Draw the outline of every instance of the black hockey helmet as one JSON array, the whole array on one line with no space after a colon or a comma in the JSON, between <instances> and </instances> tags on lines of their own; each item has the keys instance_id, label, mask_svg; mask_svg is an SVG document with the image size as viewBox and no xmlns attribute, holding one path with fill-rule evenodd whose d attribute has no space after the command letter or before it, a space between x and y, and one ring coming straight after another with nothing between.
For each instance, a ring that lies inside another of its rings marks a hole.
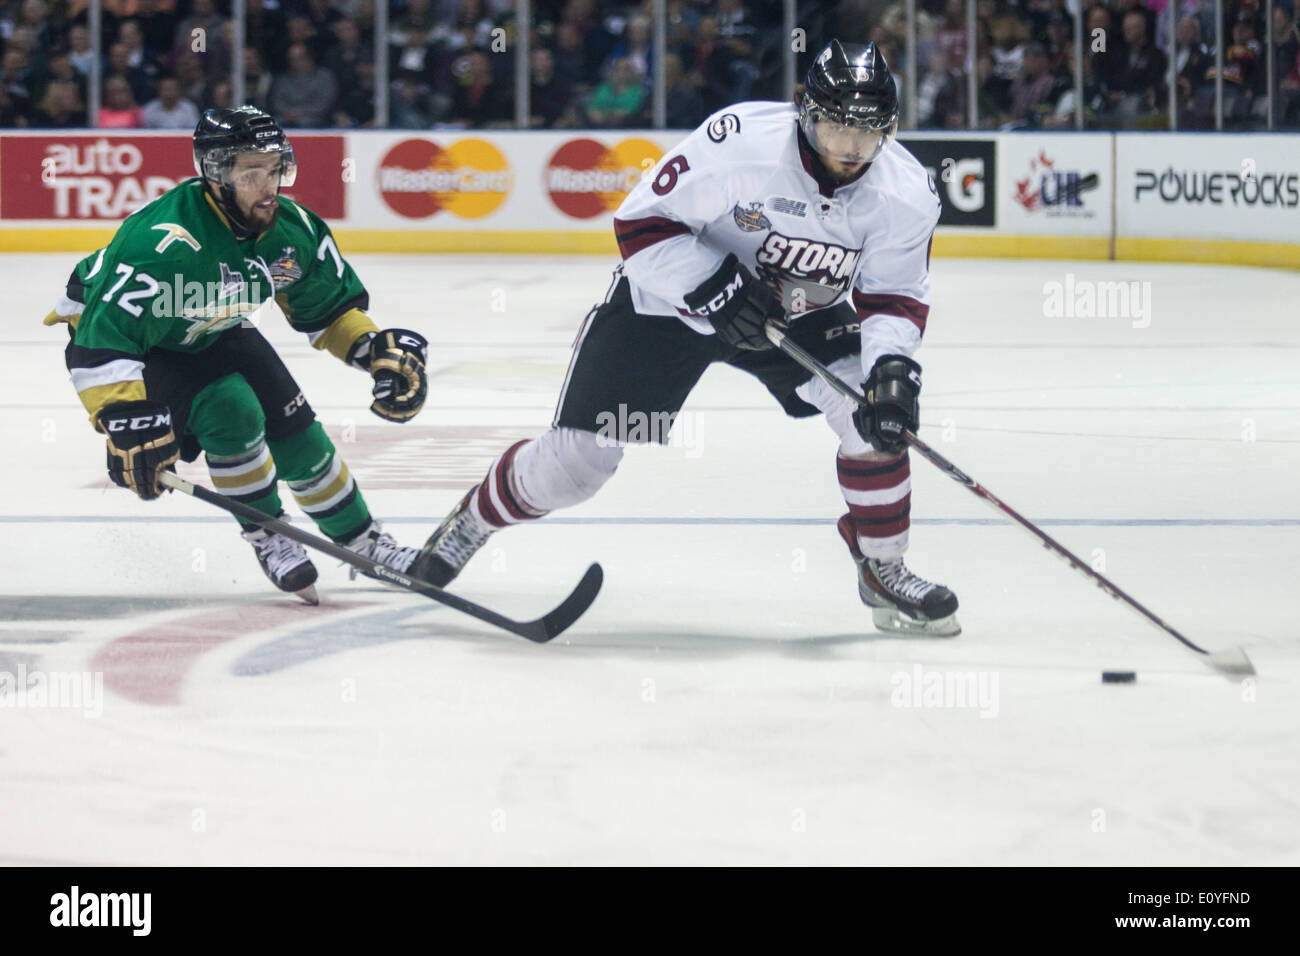
<instances>
[{"instance_id":1,"label":"black hockey helmet","mask_svg":"<svg viewBox=\"0 0 1300 956\"><path fill-rule=\"evenodd\" d=\"M853 44L832 40L816 57L808 71L799 105L799 125L811 145L824 156L841 162L865 162L876 158L896 133L899 114L898 90L883 56L875 44Z\"/></svg>"},{"instance_id":2,"label":"black hockey helmet","mask_svg":"<svg viewBox=\"0 0 1300 956\"><path fill-rule=\"evenodd\" d=\"M193 140L195 170L211 188L223 211L238 231L250 232L234 200L233 175L237 156L244 152L280 156L279 188L290 187L295 183L297 169L294 150L285 132L271 116L258 108L246 105L236 109L207 109L196 127Z\"/></svg>"}]
</instances>

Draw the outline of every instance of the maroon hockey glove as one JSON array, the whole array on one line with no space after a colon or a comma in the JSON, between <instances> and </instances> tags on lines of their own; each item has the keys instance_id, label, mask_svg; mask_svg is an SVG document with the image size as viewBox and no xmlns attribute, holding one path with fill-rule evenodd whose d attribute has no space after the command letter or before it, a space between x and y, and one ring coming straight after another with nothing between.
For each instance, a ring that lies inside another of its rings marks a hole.
<instances>
[{"instance_id":1,"label":"maroon hockey glove","mask_svg":"<svg viewBox=\"0 0 1300 956\"><path fill-rule=\"evenodd\" d=\"M732 252L725 258L718 270L694 290L684 296L684 302L693 312L705 314L720 339L735 347L747 350L761 350L775 348L765 335L764 326L769 319L784 327L785 314L781 304L773 292L753 275Z\"/></svg>"},{"instance_id":2,"label":"maroon hockey glove","mask_svg":"<svg viewBox=\"0 0 1300 956\"><path fill-rule=\"evenodd\" d=\"M921 387L921 366L907 356L888 354L877 359L866 381L867 405L859 407L853 414L853 421L860 435L881 453L898 454L906 448L903 431L915 431L919 425L919 411L918 398Z\"/></svg>"},{"instance_id":3,"label":"maroon hockey glove","mask_svg":"<svg viewBox=\"0 0 1300 956\"><path fill-rule=\"evenodd\" d=\"M132 490L144 500L155 500L165 490L159 482L160 472L173 466L179 457L179 446L173 432L170 411L167 406L153 401L143 400L109 404L99 413L98 422L107 437L107 465L109 477L114 483Z\"/></svg>"},{"instance_id":4,"label":"maroon hockey glove","mask_svg":"<svg viewBox=\"0 0 1300 956\"><path fill-rule=\"evenodd\" d=\"M424 337L413 331L402 329L390 329L378 333L370 341L369 370L374 380L372 412L387 421L404 422L415 416L421 410L427 395L428 384L425 366L428 342Z\"/></svg>"}]
</instances>

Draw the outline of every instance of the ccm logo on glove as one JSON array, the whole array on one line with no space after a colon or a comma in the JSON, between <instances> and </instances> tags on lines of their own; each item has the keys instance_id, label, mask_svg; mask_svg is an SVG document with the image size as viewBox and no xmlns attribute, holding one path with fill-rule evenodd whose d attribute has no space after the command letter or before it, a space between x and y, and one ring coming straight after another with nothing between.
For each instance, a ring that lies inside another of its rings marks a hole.
<instances>
[{"instance_id":1,"label":"ccm logo on glove","mask_svg":"<svg viewBox=\"0 0 1300 956\"><path fill-rule=\"evenodd\" d=\"M108 432L139 431L165 426L170 427L172 423L170 412L166 411L152 415L122 418L101 419L101 423Z\"/></svg>"}]
</instances>

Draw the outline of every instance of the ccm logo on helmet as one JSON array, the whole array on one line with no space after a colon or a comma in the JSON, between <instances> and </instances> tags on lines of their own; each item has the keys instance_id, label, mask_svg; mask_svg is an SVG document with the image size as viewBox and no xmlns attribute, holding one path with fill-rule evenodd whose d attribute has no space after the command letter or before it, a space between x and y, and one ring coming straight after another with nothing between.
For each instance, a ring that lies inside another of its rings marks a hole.
<instances>
[{"instance_id":1,"label":"ccm logo on helmet","mask_svg":"<svg viewBox=\"0 0 1300 956\"><path fill-rule=\"evenodd\" d=\"M144 430L164 426L171 427L172 422L170 412L147 416L142 416L109 420L105 426L108 431L113 432Z\"/></svg>"}]
</instances>

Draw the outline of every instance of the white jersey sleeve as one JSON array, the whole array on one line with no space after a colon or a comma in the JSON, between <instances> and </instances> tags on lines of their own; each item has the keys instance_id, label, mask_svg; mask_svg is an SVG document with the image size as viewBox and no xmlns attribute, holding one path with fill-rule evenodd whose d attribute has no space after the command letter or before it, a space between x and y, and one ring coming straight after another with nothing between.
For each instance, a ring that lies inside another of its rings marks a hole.
<instances>
[{"instance_id":1,"label":"white jersey sleeve","mask_svg":"<svg viewBox=\"0 0 1300 956\"><path fill-rule=\"evenodd\" d=\"M886 222L869 231L859 259L860 267L853 284L852 299L860 320L862 368L867 375L878 358L886 353L912 356L920 345L930 310L931 296L929 265L931 239L940 214L940 202L926 171L910 154L904 154L905 162L894 162L884 187L895 200L887 204Z\"/></svg>"},{"instance_id":2,"label":"white jersey sleeve","mask_svg":"<svg viewBox=\"0 0 1300 956\"><path fill-rule=\"evenodd\" d=\"M734 151L708 141L708 121L669 152L628 195L615 214L614 228L637 312L681 316L688 311L683 299L719 268L725 254L702 236L707 226L728 212L735 200L731 197L734 166L728 161Z\"/></svg>"}]
</instances>

